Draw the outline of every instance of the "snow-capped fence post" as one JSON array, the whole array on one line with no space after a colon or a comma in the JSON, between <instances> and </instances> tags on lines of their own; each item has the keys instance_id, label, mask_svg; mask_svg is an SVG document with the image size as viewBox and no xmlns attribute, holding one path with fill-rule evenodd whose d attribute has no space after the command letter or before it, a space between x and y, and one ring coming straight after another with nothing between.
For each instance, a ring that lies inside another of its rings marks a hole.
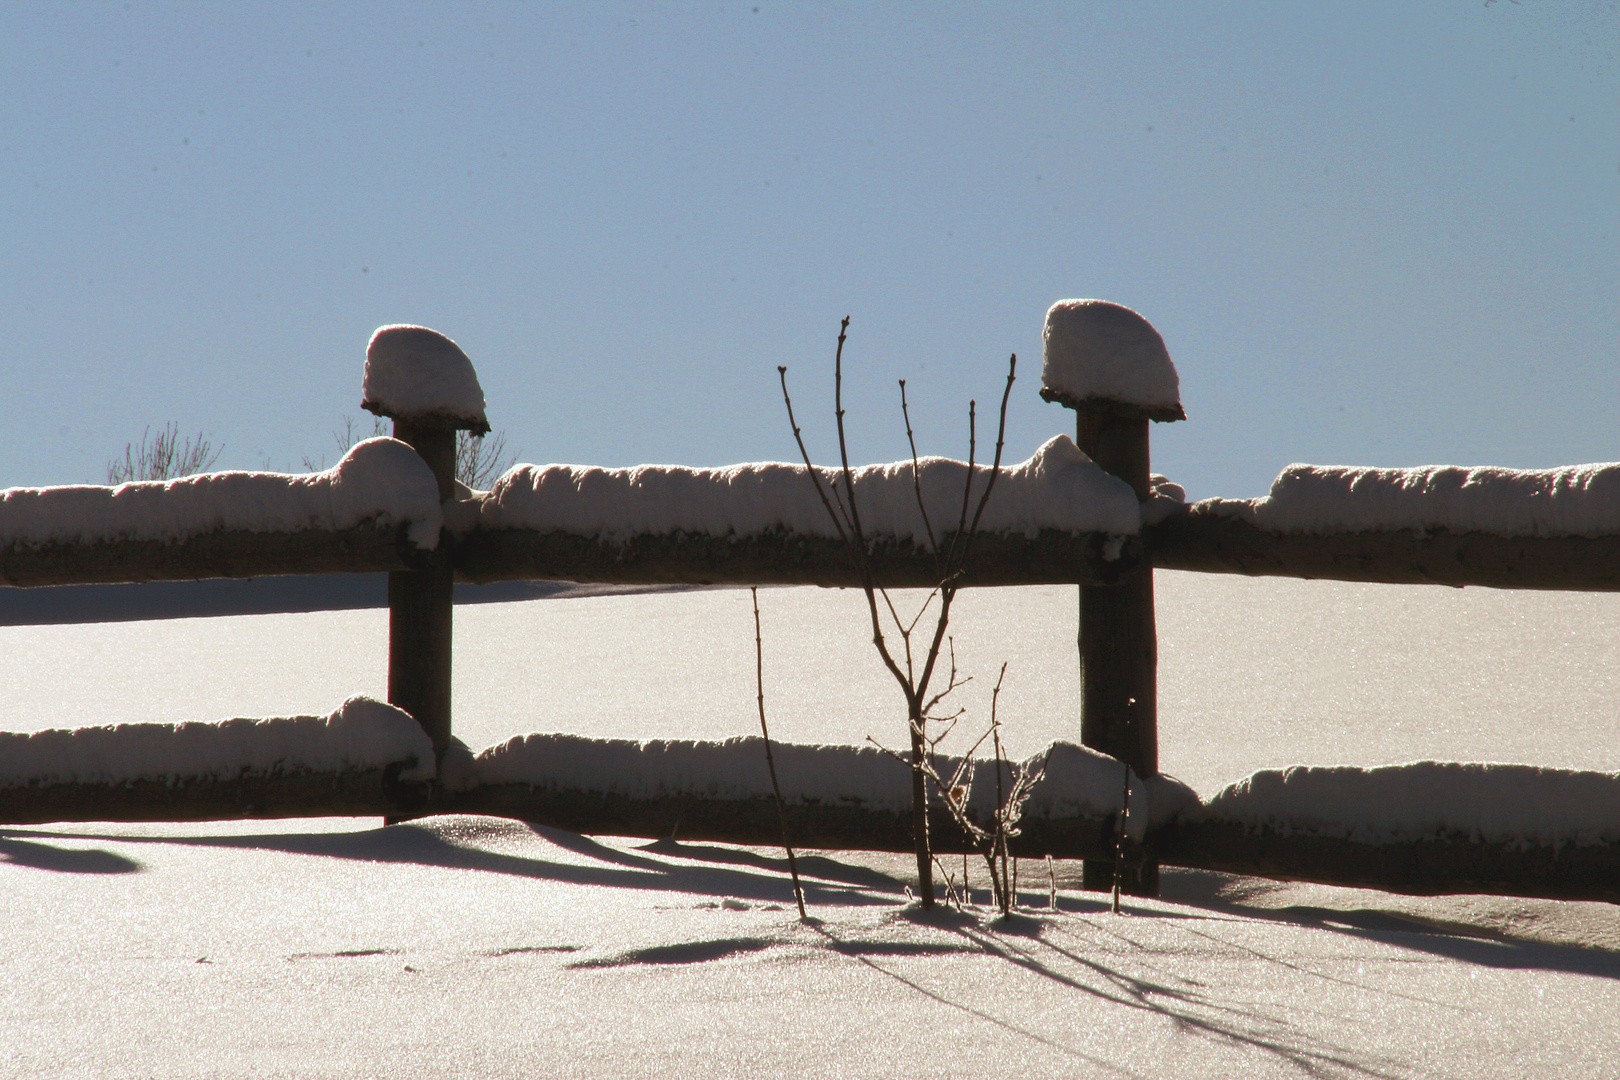
<instances>
[{"instance_id":1,"label":"snow-capped fence post","mask_svg":"<svg viewBox=\"0 0 1620 1080\"><path fill-rule=\"evenodd\" d=\"M1149 422L1185 419L1179 399L1179 380L1160 335L1143 317L1123 306L1096 300L1066 300L1053 305L1046 316L1041 396L1077 411L1077 444L1100 468L1130 483L1140 503L1151 499ZM1151 562L1146 557L1116 585L1079 587L1079 645L1082 743L1127 763L1141 777L1158 773L1156 666L1157 649ZM1107 892L1115 882L1115 867L1112 861L1086 860L1083 869L1084 888ZM1141 866L1135 881L1122 886L1128 894L1153 896L1158 894L1158 864L1149 860Z\"/></svg>"},{"instance_id":2,"label":"snow-capped fence post","mask_svg":"<svg viewBox=\"0 0 1620 1080\"><path fill-rule=\"evenodd\" d=\"M487 433L483 394L471 361L453 340L424 327L397 325L378 328L368 346L361 407L394 420L394 437L412 446L433 471L441 503L455 499L455 443L457 430ZM389 621L388 702L411 714L430 736L436 755L441 755L451 740L451 680L453 597L452 538L445 531L424 569L389 572Z\"/></svg>"}]
</instances>

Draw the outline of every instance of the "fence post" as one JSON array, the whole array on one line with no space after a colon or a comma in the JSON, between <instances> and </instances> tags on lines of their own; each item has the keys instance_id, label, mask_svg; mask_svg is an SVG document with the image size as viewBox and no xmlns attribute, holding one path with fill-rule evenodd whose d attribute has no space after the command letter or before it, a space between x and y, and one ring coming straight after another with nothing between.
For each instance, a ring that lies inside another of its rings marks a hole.
<instances>
[{"instance_id":1,"label":"fence post","mask_svg":"<svg viewBox=\"0 0 1620 1080\"><path fill-rule=\"evenodd\" d=\"M1142 503L1151 498L1149 422L1185 419L1179 401L1179 381L1160 336L1147 321L1130 309L1097 300L1059 301L1046 315L1042 397L1077 411L1076 443L1100 468L1128 482ZM1152 566L1145 552L1142 563L1114 586L1080 586L1078 640L1081 683L1081 742L1125 762L1144 779L1158 773L1156 642ZM1122 890L1135 895L1158 896L1158 864L1150 859L1123 877ZM1083 865L1083 888L1108 892L1115 882L1113 860L1086 860Z\"/></svg>"},{"instance_id":2,"label":"fence post","mask_svg":"<svg viewBox=\"0 0 1620 1080\"><path fill-rule=\"evenodd\" d=\"M427 328L403 325L382 327L374 333L367 350L362 407L394 421L394 437L412 446L433 471L442 503L455 499L456 432L467 429L481 435L488 431L482 391L470 361L455 342ZM389 611L388 701L417 719L431 740L438 757L451 742L453 588L452 541L446 530L425 569L389 572Z\"/></svg>"}]
</instances>

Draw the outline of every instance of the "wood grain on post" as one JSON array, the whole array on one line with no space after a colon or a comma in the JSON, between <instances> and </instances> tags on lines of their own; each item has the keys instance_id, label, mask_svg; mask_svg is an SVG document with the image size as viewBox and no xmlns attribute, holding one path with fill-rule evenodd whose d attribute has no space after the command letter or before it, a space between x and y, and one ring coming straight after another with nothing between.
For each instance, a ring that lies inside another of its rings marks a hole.
<instances>
[{"instance_id":1,"label":"wood grain on post","mask_svg":"<svg viewBox=\"0 0 1620 1080\"><path fill-rule=\"evenodd\" d=\"M1077 411L1076 443L1101 469L1128 482L1141 503L1151 498L1149 421L1183 420L1177 376L1159 333L1137 313L1114 303L1090 300L1058 302L1046 315L1042 397ZM1157 650L1151 557L1147 554L1113 586L1081 585L1079 591L1079 645L1082 744L1118 758L1144 779L1158 772L1157 705ZM1083 887L1108 892L1116 885L1132 895L1158 896L1158 863L1150 857L1122 871L1114 859L1087 859L1083 866Z\"/></svg>"}]
</instances>

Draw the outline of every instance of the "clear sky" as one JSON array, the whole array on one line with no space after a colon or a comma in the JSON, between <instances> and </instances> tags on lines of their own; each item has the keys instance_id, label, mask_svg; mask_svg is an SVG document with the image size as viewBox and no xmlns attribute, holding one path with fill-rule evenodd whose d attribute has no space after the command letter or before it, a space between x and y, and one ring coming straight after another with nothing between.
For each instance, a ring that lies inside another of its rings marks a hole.
<instances>
[{"instance_id":1,"label":"clear sky","mask_svg":"<svg viewBox=\"0 0 1620 1080\"><path fill-rule=\"evenodd\" d=\"M1097 296L1136 307L1161 330L1180 371L1188 422L1155 427L1155 465L1198 495L1256 496L1285 463L1546 465L1620 458L1620 6L1614 0L1115 4L478 3L174 4L118 3L0 5L0 387L0 485L104 481L106 463L147 426L173 421L224 446L220 467L285 468L332 451L331 431L357 410L364 343L378 324L423 322L459 340L479 369L493 423L528 462L715 464L794 455L775 376L785 362L816 457L831 459L830 371L838 318L852 316L846 395L856 460L904 456L894 379L907 378L923 452L965 454L968 398L990 413L1011 351L1020 355L1007 454L1016 461L1073 418L1038 399L1041 316L1060 297Z\"/></svg>"}]
</instances>

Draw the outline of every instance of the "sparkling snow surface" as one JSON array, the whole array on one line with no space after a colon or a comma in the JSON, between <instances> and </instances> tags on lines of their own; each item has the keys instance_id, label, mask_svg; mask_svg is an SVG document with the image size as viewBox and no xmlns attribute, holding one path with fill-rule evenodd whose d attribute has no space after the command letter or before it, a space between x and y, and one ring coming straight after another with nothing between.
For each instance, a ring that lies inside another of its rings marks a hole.
<instances>
[{"instance_id":1,"label":"sparkling snow surface","mask_svg":"<svg viewBox=\"0 0 1620 1080\"><path fill-rule=\"evenodd\" d=\"M1074 887L1075 866L1058 865L1059 913L1049 913L1046 867L1021 863L1023 917L1006 927L980 917L919 920L905 914L905 857L810 852L800 859L819 929L798 925L778 853L717 846L603 842L487 818L439 818L380 829L376 820L0 827L0 1076L560 1076L959 1075L1205 1077L1609 1076L1620 1053L1613 1003L1620 966L1620 917L1612 906L1473 897L1424 899L1168 871L1163 901L1130 901L1119 918ZM1159 574L1163 765L1205 794L1260 767L1449 758L1620 771L1620 597ZM465 606L457 610L457 731L476 749L534 729L639 738L723 738L755 732L752 613L746 589ZM383 694L387 614L378 610L0 630L0 727L16 729L325 711L352 693ZM774 737L809 742L903 741L897 694L863 640L860 594L810 589L762 589L767 707ZM999 662L1011 661L999 709L1016 755L1076 734L1075 589L965 591L955 624L970 725L984 716ZM982 866L968 866L977 903L986 904Z\"/></svg>"},{"instance_id":2,"label":"sparkling snow surface","mask_svg":"<svg viewBox=\"0 0 1620 1080\"><path fill-rule=\"evenodd\" d=\"M1022 863L1023 914L1008 926L977 916L912 917L905 909L903 857L806 854L799 860L818 927L798 924L777 852L661 842L604 842L489 818L451 817L386 827L355 820L174 826L93 825L0 830L0 912L8 931L0 953L0 1073L11 1076L318 1077L737 1077L788 1076L1253 1077L1607 1077L1620 1054L1613 908L1476 898L1440 903L1345 890L1284 890L1210 874L1168 873L1163 901L1127 901L1121 917L1075 888L1066 864L1054 914L1044 866ZM976 902L985 904L983 867L969 865Z\"/></svg>"}]
</instances>

